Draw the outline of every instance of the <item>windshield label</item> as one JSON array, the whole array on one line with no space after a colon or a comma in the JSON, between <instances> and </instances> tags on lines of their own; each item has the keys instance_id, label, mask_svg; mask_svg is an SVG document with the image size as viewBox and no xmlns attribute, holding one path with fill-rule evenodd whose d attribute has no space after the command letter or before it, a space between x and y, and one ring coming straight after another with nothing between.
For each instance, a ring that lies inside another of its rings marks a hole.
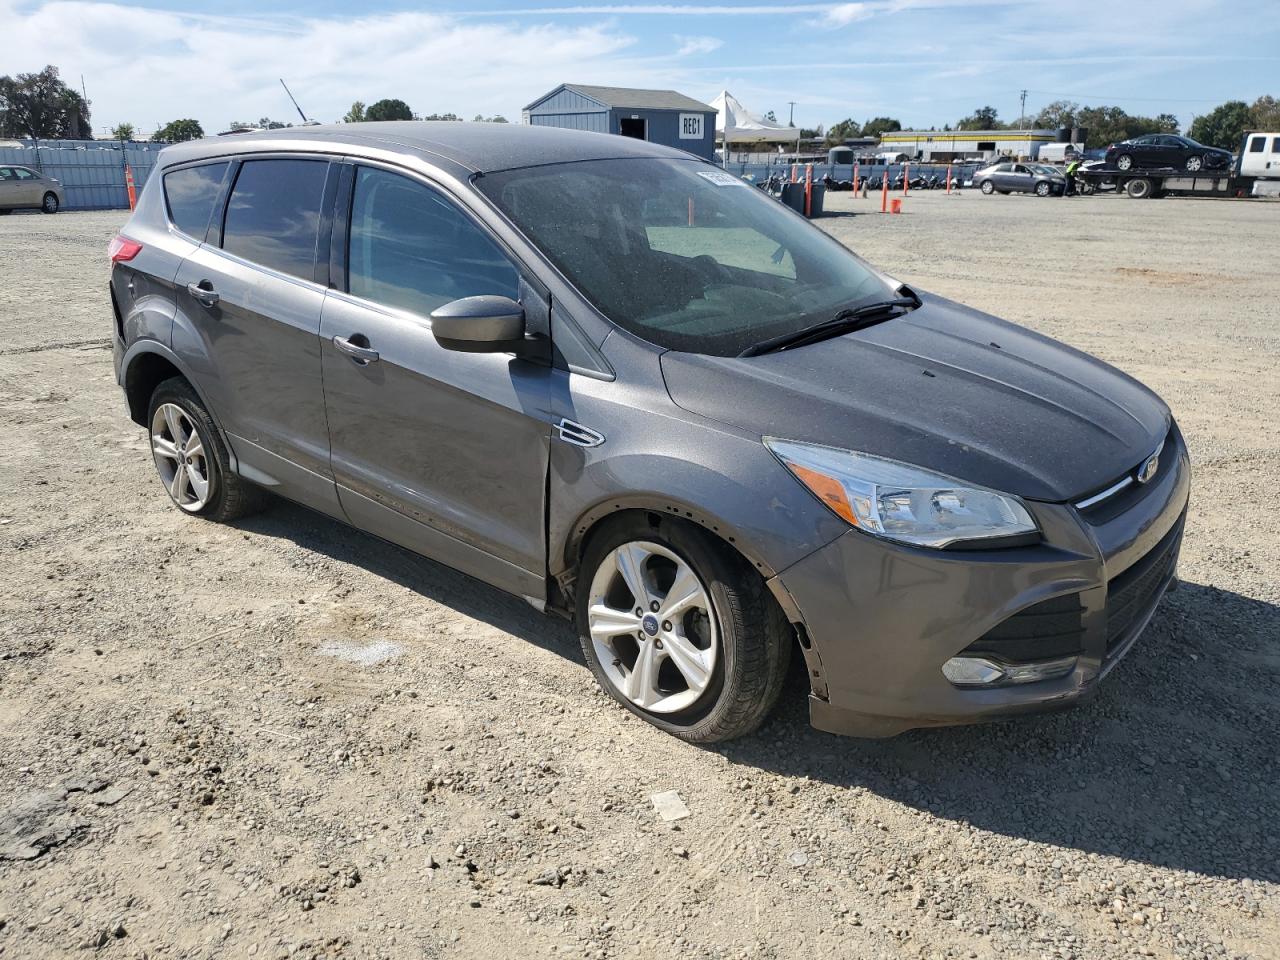
<instances>
[{"instance_id":1,"label":"windshield label","mask_svg":"<svg viewBox=\"0 0 1280 960\"><path fill-rule=\"evenodd\" d=\"M699 176L718 186L742 185L746 182L736 177L723 171L710 171L708 172L698 171Z\"/></svg>"}]
</instances>

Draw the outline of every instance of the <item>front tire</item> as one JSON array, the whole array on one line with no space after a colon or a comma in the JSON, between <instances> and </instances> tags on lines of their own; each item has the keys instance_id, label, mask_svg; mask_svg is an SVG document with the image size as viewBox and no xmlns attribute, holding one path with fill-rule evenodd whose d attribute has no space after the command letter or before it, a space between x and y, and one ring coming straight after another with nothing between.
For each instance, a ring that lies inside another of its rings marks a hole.
<instances>
[{"instance_id":1,"label":"front tire","mask_svg":"<svg viewBox=\"0 0 1280 960\"><path fill-rule=\"evenodd\" d=\"M46 192L42 200L41 211L46 214L56 214L60 206L57 196L52 192Z\"/></svg>"},{"instance_id":2,"label":"front tire","mask_svg":"<svg viewBox=\"0 0 1280 960\"><path fill-rule=\"evenodd\" d=\"M1049 182L1041 182L1036 185L1035 194L1040 197L1047 197L1050 195L1051 189Z\"/></svg>"},{"instance_id":3,"label":"front tire","mask_svg":"<svg viewBox=\"0 0 1280 960\"><path fill-rule=\"evenodd\" d=\"M1189 172L1199 172L1205 165L1205 158L1199 155L1195 155L1188 157L1185 161L1185 169Z\"/></svg>"},{"instance_id":4,"label":"front tire","mask_svg":"<svg viewBox=\"0 0 1280 960\"><path fill-rule=\"evenodd\" d=\"M257 511L265 505L268 494L231 471L227 449L211 417L198 396L184 379L175 377L158 384L150 400L147 419L154 462L162 483L175 505L184 512L218 522L227 522Z\"/></svg>"},{"instance_id":5,"label":"front tire","mask_svg":"<svg viewBox=\"0 0 1280 960\"><path fill-rule=\"evenodd\" d=\"M772 711L782 688L791 654L791 635L786 619L759 576L741 557L697 526L672 518L645 515L620 517L594 535L584 551L576 599L578 631L585 657L602 688L630 712L676 737L694 743L714 743L742 736L755 730Z\"/></svg>"}]
</instances>

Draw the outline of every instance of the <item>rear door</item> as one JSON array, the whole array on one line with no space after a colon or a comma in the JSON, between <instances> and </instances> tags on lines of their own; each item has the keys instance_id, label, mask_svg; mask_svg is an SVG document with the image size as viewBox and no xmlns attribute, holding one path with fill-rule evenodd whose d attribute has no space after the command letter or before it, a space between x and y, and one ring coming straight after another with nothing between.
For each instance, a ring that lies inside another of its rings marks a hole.
<instances>
[{"instance_id":1,"label":"rear door","mask_svg":"<svg viewBox=\"0 0 1280 960\"><path fill-rule=\"evenodd\" d=\"M325 421L318 334L328 272L327 255L317 263L317 248L327 250L330 220L321 213L336 187L336 165L321 156L251 156L234 164L227 203L210 227L207 241L181 264L176 280L182 317L174 326L174 349L187 360L223 425L243 475L290 498L340 516L330 470L328 436Z\"/></svg>"},{"instance_id":2,"label":"rear door","mask_svg":"<svg viewBox=\"0 0 1280 960\"><path fill-rule=\"evenodd\" d=\"M457 298L489 294L521 299L529 317L543 312L546 297L536 292L503 247L450 196L422 180L388 168L364 164L349 168L337 221L350 224L336 236L340 268L325 304L321 332L324 383L334 473L343 507L353 524L520 595L545 597L545 500L550 429L550 366L504 353L466 353L444 350L432 335L429 312Z\"/></svg>"}]
</instances>

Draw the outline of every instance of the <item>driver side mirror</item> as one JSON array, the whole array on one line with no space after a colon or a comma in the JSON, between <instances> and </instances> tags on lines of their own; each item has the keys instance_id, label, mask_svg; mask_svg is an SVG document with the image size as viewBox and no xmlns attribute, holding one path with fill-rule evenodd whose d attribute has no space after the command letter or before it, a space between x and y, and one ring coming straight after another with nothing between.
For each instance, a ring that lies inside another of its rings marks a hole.
<instances>
[{"instance_id":1,"label":"driver side mirror","mask_svg":"<svg viewBox=\"0 0 1280 960\"><path fill-rule=\"evenodd\" d=\"M439 307L430 314L433 334L443 348L461 352L517 352L521 350L525 337L525 314L520 304L505 296L485 295L458 299Z\"/></svg>"}]
</instances>

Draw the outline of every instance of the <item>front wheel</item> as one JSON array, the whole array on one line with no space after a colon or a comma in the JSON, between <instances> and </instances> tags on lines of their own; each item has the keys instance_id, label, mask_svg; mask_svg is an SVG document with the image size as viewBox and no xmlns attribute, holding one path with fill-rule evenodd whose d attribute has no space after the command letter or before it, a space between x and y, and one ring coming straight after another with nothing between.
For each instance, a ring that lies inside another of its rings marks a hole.
<instances>
[{"instance_id":1,"label":"front wheel","mask_svg":"<svg viewBox=\"0 0 1280 960\"><path fill-rule=\"evenodd\" d=\"M712 743L739 737L756 729L776 705L791 655L789 626L761 578L742 558L701 529L676 519L643 516L621 518L592 538L583 556L576 607L580 638L586 659L602 688L629 711L665 731L692 743Z\"/></svg>"},{"instance_id":2,"label":"front wheel","mask_svg":"<svg viewBox=\"0 0 1280 960\"><path fill-rule=\"evenodd\" d=\"M51 192L46 192L42 200L41 209L44 214L54 214L58 212L60 206L57 196Z\"/></svg>"},{"instance_id":3,"label":"front wheel","mask_svg":"<svg viewBox=\"0 0 1280 960\"><path fill-rule=\"evenodd\" d=\"M1035 194L1040 197L1049 197L1051 190L1050 183L1042 181L1035 186Z\"/></svg>"},{"instance_id":4,"label":"front wheel","mask_svg":"<svg viewBox=\"0 0 1280 960\"><path fill-rule=\"evenodd\" d=\"M1189 172L1198 172L1204 167L1204 158L1198 155L1187 157L1185 164L1185 169Z\"/></svg>"},{"instance_id":5,"label":"front wheel","mask_svg":"<svg viewBox=\"0 0 1280 960\"><path fill-rule=\"evenodd\" d=\"M982 182L981 187L981 192L985 195L991 195L995 192L995 188L993 182L988 180Z\"/></svg>"}]
</instances>

